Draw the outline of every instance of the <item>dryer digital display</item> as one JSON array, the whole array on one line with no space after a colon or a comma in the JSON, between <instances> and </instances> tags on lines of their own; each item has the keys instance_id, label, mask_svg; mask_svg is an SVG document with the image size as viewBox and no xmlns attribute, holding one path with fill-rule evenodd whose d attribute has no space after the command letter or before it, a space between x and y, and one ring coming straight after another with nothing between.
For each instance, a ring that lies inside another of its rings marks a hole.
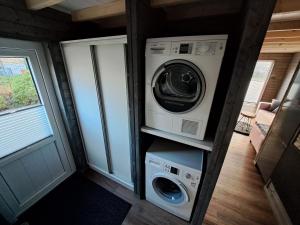
<instances>
[{"instance_id":1,"label":"dryer digital display","mask_svg":"<svg viewBox=\"0 0 300 225\"><path fill-rule=\"evenodd\" d=\"M178 175L178 171L179 172L177 168L173 167L171 167L170 172L170 173Z\"/></svg>"},{"instance_id":2,"label":"dryer digital display","mask_svg":"<svg viewBox=\"0 0 300 225\"><path fill-rule=\"evenodd\" d=\"M184 43L180 44L179 50L179 54L191 54L192 46L192 44L187 43Z\"/></svg>"}]
</instances>

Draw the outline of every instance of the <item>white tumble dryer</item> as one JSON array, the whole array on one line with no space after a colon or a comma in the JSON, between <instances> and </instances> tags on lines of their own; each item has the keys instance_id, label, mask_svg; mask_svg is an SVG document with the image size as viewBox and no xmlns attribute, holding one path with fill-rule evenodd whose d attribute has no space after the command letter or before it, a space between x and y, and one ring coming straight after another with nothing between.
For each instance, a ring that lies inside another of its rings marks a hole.
<instances>
[{"instance_id":1,"label":"white tumble dryer","mask_svg":"<svg viewBox=\"0 0 300 225\"><path fill-rule=\"evenodd\" d=\"M211 35L207 36L194 36L163 38L148 39L146 45L146 84L145 93L146 103L145 108L146 126L160 130L196 139L203 140L205 133L212 103L218 78L227 40L227 35Z\"/></svg>"},{"instance_id":2,"label":"white tumble dryer","mask_svg":"<svg viewBox=\"0 0 300 225\"><path fill-rule=\"evenodd\" d=\"M203 159L203 151L199 149L162 139L159 139L154 141L154 142L148 150L146 154L146 158L145 162L146 166L146 200L179 217L188 221L190 220L196 196L202 175Z\"/></svg>"}]
</instances>

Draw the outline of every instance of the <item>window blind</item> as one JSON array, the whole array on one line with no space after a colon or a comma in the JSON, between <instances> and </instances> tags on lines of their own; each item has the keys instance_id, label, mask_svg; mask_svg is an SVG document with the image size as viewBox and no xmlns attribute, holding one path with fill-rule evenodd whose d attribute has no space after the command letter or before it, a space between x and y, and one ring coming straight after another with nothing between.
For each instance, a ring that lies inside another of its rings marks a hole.
<instances>
[{"instance_id":1,"label":"window blind","mask_svg":"<svg viewBox=\"0 0 300 225\"><path fill-rule=\"evenodd\" d=\"M44 106L41 106L29 109L5 115L0 116L0 158L17 151L30 145L52 135L53 133L45 110Z\"/></svg>"}]
</instances>

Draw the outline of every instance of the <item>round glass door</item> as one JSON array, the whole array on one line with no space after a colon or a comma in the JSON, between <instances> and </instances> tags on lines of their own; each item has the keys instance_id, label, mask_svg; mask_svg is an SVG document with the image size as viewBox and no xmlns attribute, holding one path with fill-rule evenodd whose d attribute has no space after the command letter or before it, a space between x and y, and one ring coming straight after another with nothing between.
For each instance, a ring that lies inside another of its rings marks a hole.
<instances>
[{"instance_id":1,"label":"round glass door","mask_svg":"<svg viewBox=\"0 0 300 225\"><path fill-rule=\"evenodd\" d=\"M180 204L186 201L186 199L187 193L183 193L184 190L177 184L169 179L168 179L164 177L157 177L153 180L152 184L155 191L162 199L170 203L176 204Z\"/></svg>"},{"instance_id":2,"label":"round glass door","mask_svg":"<svg viewBox=\"0 0 300 225\"><path fill-rule=\"evenodd\" d=\"M156 100L160 106L169 111L172 112L180 113L189 111L196 107L202 100L204 96L205 90L205 80L203 75L199 68L192 63L185 60L171 60L159 67L154 76L152 82L153 94Z\"/></svg>"}]
</instances>

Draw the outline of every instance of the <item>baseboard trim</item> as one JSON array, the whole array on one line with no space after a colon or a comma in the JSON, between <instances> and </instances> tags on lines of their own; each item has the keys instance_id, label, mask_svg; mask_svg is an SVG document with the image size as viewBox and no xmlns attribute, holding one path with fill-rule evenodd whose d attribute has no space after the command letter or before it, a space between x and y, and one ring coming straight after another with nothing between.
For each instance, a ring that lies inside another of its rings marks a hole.
<instances>
[{"instance_id":1,"label":"baseboard trim","mask_svg":"<svg viewBox=\"0 0 300 225\"><path fill-rule=\"evenodd\" d=\"M88 164L90 167L90 168L104 176L118 183L132 191L134 191L134 185L131 183L124 182L124 181L117 177L112 174L110 174L107 172L100 169L96 166L92 164L88 163Z\"/></svg>"},{"instance_id":2,"label":"baseboard trim","mask_svg":"<svg viewBox=\"0 0 300 225\"><path fill-rule=\"evenodd\" d=\"M280 225L293 225L279 197L274 186L270 180L264 187L265 192L269 201L273 212L279 224Z\"/></svg>"}]
</instances>

